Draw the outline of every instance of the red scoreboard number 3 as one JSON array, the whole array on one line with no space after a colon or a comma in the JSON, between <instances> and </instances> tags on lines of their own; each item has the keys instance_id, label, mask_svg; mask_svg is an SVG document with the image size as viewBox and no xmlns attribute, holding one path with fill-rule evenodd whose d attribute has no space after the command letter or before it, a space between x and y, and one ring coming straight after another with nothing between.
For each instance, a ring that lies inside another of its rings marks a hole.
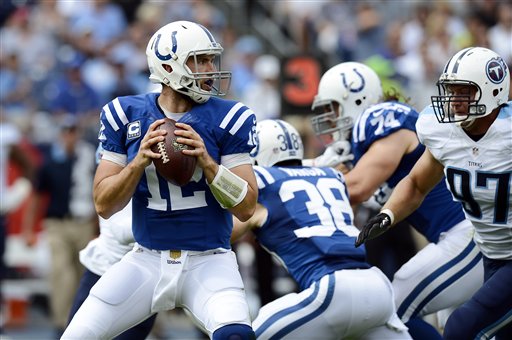
<instances>
[{"instance_id":1,"label":"red scoreboard number 3","mask_svg":"<svg viewBox=\"0 0 512 340\"><path fill-rule=\"evenodd\" d=\"M299 56L283 60L282 85L282 90L283 108L290 113L310 113L310 108L317 91L322 68L318 60L308 56Z\"/></svg>"}]
</instances>

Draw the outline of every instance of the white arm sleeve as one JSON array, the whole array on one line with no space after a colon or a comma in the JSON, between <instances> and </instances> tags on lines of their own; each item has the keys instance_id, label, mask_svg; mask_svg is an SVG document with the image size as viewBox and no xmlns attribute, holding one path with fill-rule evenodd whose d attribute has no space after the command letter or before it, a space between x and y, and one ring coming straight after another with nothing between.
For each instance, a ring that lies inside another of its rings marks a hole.
<instances>
[{"instance_id":1,"label":"white arm sleeve","mask_svg":"<svg viewBox=\"0 0 512 340\"><path fill-rule=\"evenodd\" d=\"M227 168L230 169L240 165L249 164L253 164L252 160L249 154L247 153L239 153L241 154L236 154L226 155L221 157L221 165L223 165Z\"/></svg>"},{"instance_id":2,"label":"white arm sleeve","mask_svg":"<svg viewBox=\"0 0 512 340\"><path fill-rule=\"evenodd\" d=\"M101 159L107 160L117 164L123 167L127 166L127 155L125 154L121 154L109 151L104 150L102 154Z\"/></svg>"}]
</instances>

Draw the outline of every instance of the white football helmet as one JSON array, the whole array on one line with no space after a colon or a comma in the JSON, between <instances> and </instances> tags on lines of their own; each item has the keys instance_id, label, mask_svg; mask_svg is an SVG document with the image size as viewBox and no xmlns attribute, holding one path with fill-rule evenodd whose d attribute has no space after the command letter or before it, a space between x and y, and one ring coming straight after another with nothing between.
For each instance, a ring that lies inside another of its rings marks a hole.
<instances>
[{"instance_id":1,"label":"white football helmet","mask_svg":"<svg viewBox=\"0 0 512 340\"><path fill-rule=\"evenodd\" d=\"M257 165L270 167L280 162L288 160L303 160L304 150L302 140L297 130L290 124L282 120L276 119L267 119L257 123L256 128L257 137L259 141L255 149L251 152L251 156L256 160Z\"/></svg>"},{"instance_id":2,"label":"white football helmet","mask_svg":"<svg viewBox=\"0 0 512 340\"><path fill-rule=\"evenodd\" d=\"M365 109L377 103L381 99L383 95L381 83L377 74L369 67L363 64L355 62L344 62L329 69L322 77L319 84L318 93L315 97L312 105L312 109L316 114L311 119L312 125L314 130L317 135L330 135L332 138L332 142L340 140L346 140L350 138L350 134L355 120ZM337 110L334 104L338 104Z\"/></svg>"},{"instance_id":3,"label":"white football helmet","mask_svg":"<svg viewBox=\"0 0 512 340\"><path fill-rule=\"evenodd\" d=\"M481 47L469 47L458 52L448 61L437 83L439 95L431 97L432 106L437 118L440 123L457 123L466 126L476 119L486 116L499 106L508 102L509 98L510 74L505 61L494 51ZM454 95L449 87L454 85L468 85L468 95ZM468 103L467 114L455 113L456 103ZM470 98L469 91L469 86L473 86L477 89L474 98Z\"/></svg>"},{"instance_id":4,"label":"white football helmet","mask_svg":"<svg viewBox=\"0 0 512 340\"><path fill-rule=\"evenodd\" d=\"M220 60L223 49L215 40L211 33L202 25L187 21L177 21L168 24L159 29L152 37L147 45L146 52L150 74L150 80L154 83L168 85L176 91L188 96L197 103L204 103L213 95L221 96L226 94L230 84L231 72L221 71ZM189 58L194 58L197 70L198 55L214 55L217 68L214 72L194 72L185 64ZM210 81L212 90L208 91L201 88L199 80ZM165 64L173 68L170 73L164 69Z\"/></svg>"}]
</instances>

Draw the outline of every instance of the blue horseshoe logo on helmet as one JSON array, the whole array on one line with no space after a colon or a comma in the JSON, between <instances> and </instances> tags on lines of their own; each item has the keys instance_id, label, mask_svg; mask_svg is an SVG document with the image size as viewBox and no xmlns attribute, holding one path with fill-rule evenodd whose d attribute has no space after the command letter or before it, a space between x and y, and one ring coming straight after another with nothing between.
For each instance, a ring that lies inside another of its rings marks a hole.
<instances>
[{"instance_id":1,"label":"blue horseshoe logo on helmet","mask_svg":"<svg viewBox=\"0 0 512 340\"><path fill-rule=\"evenodd\" d=\"M158 47L160 40L162 34L158 34L154 42L154 50L157 57L161 60L168 60L172 57L170 53L166 55L164 55L160 54ZM177 31L174 31L171 33L172 49L173 54L176 53L177 48L177 44L176 37Z\"/></svg>"},{"instance_id":2,"label":"blue horseshoe logo on helmet","mask_svg":"<svg viewBox=\"0 0 512 340\"><path fill-rule=\"evenodd\" d=\"M360 74L356 68L354 68L353 71L358 75L361 80L361 85L357 88L350 87L348 86L353 84L347 84L345 73L341 73L342 79L343 84L345 88L349 89L350 92L355 93L359 92L363 90L365 86L365 81L364 77Z\"/></svg>"}]
</instances>

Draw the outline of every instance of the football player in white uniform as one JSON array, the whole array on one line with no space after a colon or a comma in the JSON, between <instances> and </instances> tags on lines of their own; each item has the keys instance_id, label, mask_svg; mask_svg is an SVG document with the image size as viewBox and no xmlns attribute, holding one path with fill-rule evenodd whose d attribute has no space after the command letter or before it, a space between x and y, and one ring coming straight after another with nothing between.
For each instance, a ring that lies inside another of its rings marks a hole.
<instances>
[{"instance_id":1,"label":"football player in white uniform","mask_svg":"<svg viewBox=\"0 0 512 340\"><path fill-rule=\"evenodd\" d=\"M384 94L377 74L366 65L355 62L346 62L334 66L322 76L312 109L321 109L321 113L312 118L314 130L325 141L350 139L354 166L345 176L351 204L359 204L371 199L382 206L398 182L407 175L426 149L418 140L415 127L419 114L414 108ZM442 183L434 188L416 211L407 218L407 222L428 240L429 244L418 252L394 274L393 281L398 316L406 323L412 336L427 336L431 339L441 338L439 332L423 320L422 316L458 306L469 299L483 283L483 273L481 255L472 238L474 229L470 221L465 218L461 204L454 202L448 188ZM359 241L356 246L363 244Z\"/></svg>"},{"instance_id":2,"label":"football player in white uniform","mask_svg":"<svg viewBox=\"0 0 512 340\"><path fill-rule=\"evenodd\" d=\"M437 83L440 95L432 97L432 105L424 109L416 125L420 140L427 148L408 176L399 183L380 213L367 223L361 233L361 240L374 238L394 223L403 219L414 211L434 186L446 176L446 182L455 200L460 201L467 216L475 227L475 241L483 254L484 272L484 284L471 299L454 311L447 321L444 334L445 339L491 339L494 335L498 339L512 339L512 127L512 104L509 100L510 74L507 65L499 55L488 49L480 47L471 47L459 51L448 61Z\"/></svg>"},{"instance_id":3,"label":"football player in white uniform","mask_svg":"<svg viewBox=\"0 0 512 340\"><path fill-rule=\"evenodd\" d=\"M342 174L331 167L302 167L303 147L300 136L294 127L282 120L265 120L257 123L257 133L260 142L253 154L258 165L255 170L259 190L258 203L255 214L245 223L235 220L235 224L232 239L236 239L251 228L260 244L281 262L300 287L301 292L287 294L262 307L252 325L258 339L343 339L347 338L368 339L410 339L407 329L397 316L394 305L392 285L380 269L370 266L365 260L365 249L352 247L359 230L353 225L353 215Z\"/></svg>"}]
</instances>

